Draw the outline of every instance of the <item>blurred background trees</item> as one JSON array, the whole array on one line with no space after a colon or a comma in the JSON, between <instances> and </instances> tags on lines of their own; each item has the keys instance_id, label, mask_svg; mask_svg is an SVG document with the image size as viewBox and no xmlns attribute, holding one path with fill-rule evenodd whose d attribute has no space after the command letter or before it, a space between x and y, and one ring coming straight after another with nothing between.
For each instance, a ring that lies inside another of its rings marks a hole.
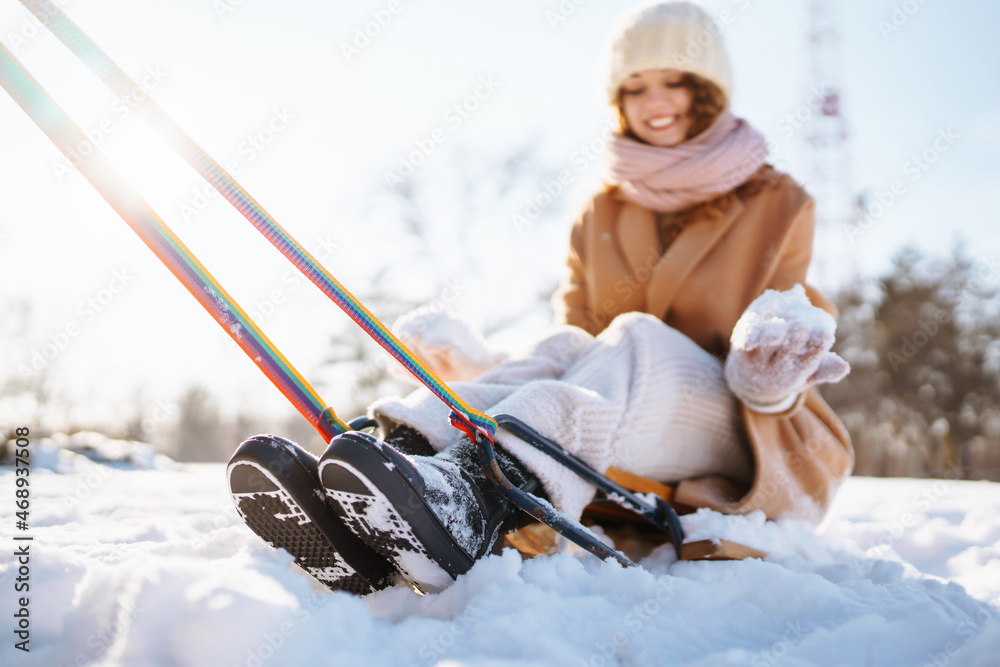
<instances>
[{"instance_id":1,"label":"blurred background trees","mask_svg":"<svg viewBox=\"0 0 1000 667\"><path fill-rule=\"evenodd\" d=\"M841 384L823 387L821 391L849 429L857 452L855 474L878 476L938 476L1000 480L1000 318L997 301L1000 265L985 259L973 261L959 244L947 258L930 258L909 247L895 257L891 271L874 279L857 278L835 295L840 314L836 350L853 365L851 374Z\"/></svg>"}]
</instances>

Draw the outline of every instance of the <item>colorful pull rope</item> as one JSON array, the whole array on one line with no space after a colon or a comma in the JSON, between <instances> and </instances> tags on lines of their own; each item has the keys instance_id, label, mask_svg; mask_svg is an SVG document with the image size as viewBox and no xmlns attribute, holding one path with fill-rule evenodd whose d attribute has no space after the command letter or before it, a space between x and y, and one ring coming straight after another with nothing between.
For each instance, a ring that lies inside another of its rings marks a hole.
<instances>
[{"instance_id":1,"label":"colorful pull rope","mask_svg":"<svg viewBox=\"0 0 1000 667\"><path fill-rule=\"evenodd\" d=\"M406 348L399 340L316 260L300 245L216 162L187 135L138 85L67 18L60 8L49 0L19 0L55 35L126 103L134 104L146 121L163 136L167 143L228 201L291 262L415 377L452 409L459 421L467 423L492 441L497 427L495 420L483 413L473 409Z\"/></svg>"},{"instance_id":2,"label":"colorful pull rope","mask_svg":"<svg viewBox=\"0 0 1000 667\"><path fill-rule=\"evenodd\" d=\"M350 429L326 408L316 392L275 348L262 332L172 231L121 175L96 147L77 167L83 175L142 240L289 400L327 440ZM64 154L71 155L74 147L87 140L85 135L4 46L0 43L0 84Z\"/></svg>"},{"instance_id":3,"label":"colorful pull rope","mask_svg":"<svg viewBox=\"0 0 1000 667\"><path fill-rule=\"evenodd\" d=\"M195 144L159 107L147 99L138 109L167 140L169 144L253 224L274 245L372 337L452 409L449 422L475 442L482 463L492 484L514 504L601 559L615 558L627 566L633 563L596 539L576 521L572 521L509 483L496 461L493 442L498 424L493 418L472 409L427 368L268 215L216 162ZM97 147L76 166L82 174L289 400L327 441L351 427L339 420L237 304L112 165ZM0 46L0 87L4 88L68 158L86 136L1 43ZM126 102L139 87L124 74L48 0L20 0Z\"/></svg>"}]
</instances>

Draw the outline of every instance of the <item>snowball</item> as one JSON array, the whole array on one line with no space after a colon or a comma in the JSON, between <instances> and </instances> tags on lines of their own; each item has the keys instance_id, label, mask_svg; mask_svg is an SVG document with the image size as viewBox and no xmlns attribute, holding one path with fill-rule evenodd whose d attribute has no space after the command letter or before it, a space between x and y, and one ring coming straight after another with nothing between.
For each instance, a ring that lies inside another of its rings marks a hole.
<instances>
[{"instance_id":1,"label":"snowball","mask_svg":"<svg viewBox=\"0 0 1000 667\"><path fill-rule=\"evenodd\" d=\"M751 303L735 325L731 339L732 347L740 349L753 349L777 343L787 338L793 328L807 329L809 336L832 340L836 330L836 321L829 313L811 304L802 285L798 284L784 293L769 289Z\"/></svg>"}]
</instances>

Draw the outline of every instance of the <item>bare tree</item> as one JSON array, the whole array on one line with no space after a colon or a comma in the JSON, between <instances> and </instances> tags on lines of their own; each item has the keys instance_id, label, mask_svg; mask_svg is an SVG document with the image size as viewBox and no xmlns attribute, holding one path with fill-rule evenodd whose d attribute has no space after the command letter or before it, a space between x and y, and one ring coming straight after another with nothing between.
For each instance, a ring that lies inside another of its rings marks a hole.
<instances>
[{"instance_id":1,"label":"bare tree","mask_svg":"<svg viewBox=\"0 0 1000 667\"><path fill-rule=\"evenodd\" d=\"M897 254L891 272L873 281L854 281L836 297L841 312L837 349L852 365L852 373L842 384L824 388L824 394L843 418L855 442L857 454L856 473L872 475L941 476L1000 479L1000 320L995 306L1000 275L989 281L982 266L968 257L960 244L947 259L929 259L912 247Z\"/></svg>"}]
</instances>

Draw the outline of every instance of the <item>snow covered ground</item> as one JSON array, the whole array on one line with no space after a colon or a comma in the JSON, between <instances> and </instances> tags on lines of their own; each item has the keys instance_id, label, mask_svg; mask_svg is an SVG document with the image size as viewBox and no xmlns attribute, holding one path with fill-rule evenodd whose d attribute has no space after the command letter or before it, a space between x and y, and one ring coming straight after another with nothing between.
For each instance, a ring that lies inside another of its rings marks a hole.
<instances>
[{"instance_id":1,"label":"snow covered ground","mask_svg":"<svg viewBox=\"0 0 1000 667\"><path fill-rule=\"evenodd\" d=\"M222 464L181 465L122 443L104 443L98 451L114 451L119 462L103 462L37 443L31 461L30 654L14 649L16 564L10 556L14 523L14 468L0 467L0 513L4 545L0 569L2 600L0 665L188 665L259 667L265 665L748 665L997 665L1000 656L1000 484L931 480L853 478L846 484L818 536L800 523L766 523L759 517L728 517L704 511L684 519L691 538L723 536L770 551L768 559L737 562L677 562L668 547L656 550L642 561L643 568L625 569L581 553L523 562L514 551L484 560L445 593L423 596L401 587L362 598L323 590L291 563L290 555L266 547L242 524L228 498Z\"/></svg>"}]
</instances>

